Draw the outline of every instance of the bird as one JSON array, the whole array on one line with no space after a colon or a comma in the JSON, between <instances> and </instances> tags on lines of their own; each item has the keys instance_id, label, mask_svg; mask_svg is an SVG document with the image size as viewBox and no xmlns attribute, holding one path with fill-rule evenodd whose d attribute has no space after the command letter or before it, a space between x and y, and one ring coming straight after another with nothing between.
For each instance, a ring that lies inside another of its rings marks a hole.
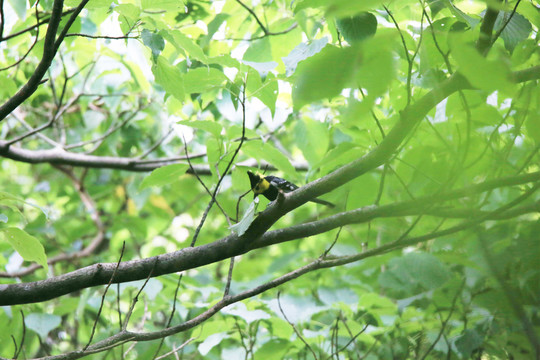
<instances>
[{"instance_id":1,"label":"bird","mask_svg":"<svg viewBox=\"0 0 540 360\"><path fill-rule=\"evenodd\" d=\"M300 188L293 183L282 178L270 175L266 176L259 173L254 174L253 172L247 171L251 184L251 188L254 193L254 198L261 194L265 196L268 200L272 201L276 200L279 192L288 193ZM321 199L316 198L309 201L331 207L335 207L334 204Z\"/></svg>"}]
</instances>

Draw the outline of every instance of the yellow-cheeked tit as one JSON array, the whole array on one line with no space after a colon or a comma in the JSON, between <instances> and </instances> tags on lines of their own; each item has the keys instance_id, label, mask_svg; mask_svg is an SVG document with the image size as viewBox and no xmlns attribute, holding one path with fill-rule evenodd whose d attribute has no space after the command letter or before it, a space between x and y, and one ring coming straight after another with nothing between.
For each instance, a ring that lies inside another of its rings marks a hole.
<instances>
[{"instance_id":1,"label":"yellow-cheeked tit","mask_svg":"<svg viewBox=\"0 0 540 360\"><path fill-rule=\"evenodd\" d=\"M254 198L261 194L265 196L268 200L272 201L276 200L279 192L288 193L298 189L298 186L284 179L274 176L269 175L267 176L257 173L255 174L250 171L247 171L251 184L251 188L254 193ZM331 207L335 207L335 205L327 201L316 198L310 201Z\"/></svg>"}]
</instances>

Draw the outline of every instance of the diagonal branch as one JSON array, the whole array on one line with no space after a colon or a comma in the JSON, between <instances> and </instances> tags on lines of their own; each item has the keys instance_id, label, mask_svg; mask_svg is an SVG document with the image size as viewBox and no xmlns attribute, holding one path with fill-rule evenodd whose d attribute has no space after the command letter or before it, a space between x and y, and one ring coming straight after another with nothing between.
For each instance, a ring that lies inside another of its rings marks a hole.
<instances>
[{"instance_id":1,"label":"diagonal branch","mask_svg":"<svg viewBox=\"0 0 540 360\"><path fill-rule=\"evenodd\" d=\"M73 23L89 0L82 0L78 7L74 10L66 24L60 35L56 39L56 35L62 15L63 0L54 0L52 11L44 42L44 48L42 57L35 71L22 88L14 95L7 100L4 104L0 106L0 121L4 120L9 114L34 93L37 89L54 58L59 47L72 23Z\"/></svg>"},{"instance_id":2,"label":"diagonal branch","mask_svg":"<svg viewBox=\"0 0 540 360\"><path fill-rule=\"evenodd\" d=\"M424 203L433 203L434 197L425 197L412 201L377 207L370 207L337 214L331 217L310 223L293 226L289 228L271 231L259 238L261 239L240 237L232 235L202 246L185 248L178 251L144 259L127 261L120 264L115 280L115 282L125 282L144 279L151 270L155 276L196 268L249 252L248 251L324 232L343 225L368 221L376 217L403 216L410 208L421 209ZM88 287L107 284L117 264L111 263L96 264L45 280L18 284L0 285L0 306L44 301ZM444 201L475 195L495 188L534 182L540 184L540 172L493 180L443 194L435 200ZM413 244L433 238L432 233L423 237L400 240L393 245L384 244L382 248L385 252L393 250L398 244L400 248L408 244ZM440 231L437 235L441 236L461 230L470 226L470 222L466 221L461 226ZM482 221L505 212L480 214ZM528 208L532 212L538 211L538 205Z\"/></svg>"}]
</instances>

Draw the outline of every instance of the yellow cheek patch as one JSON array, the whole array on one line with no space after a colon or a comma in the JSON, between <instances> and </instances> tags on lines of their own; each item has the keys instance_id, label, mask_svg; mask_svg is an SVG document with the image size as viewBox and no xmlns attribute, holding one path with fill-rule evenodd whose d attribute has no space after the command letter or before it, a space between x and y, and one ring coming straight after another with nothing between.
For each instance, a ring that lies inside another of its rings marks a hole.
<instances>
[{"instance_id":1,"label":"yellow cheek patch","mask_svg":"<svg viewBox=\"0 0 540 360\"><path fill-rule=\"evenodd\" d=\"M263 179L255 186L254 191L256 194L260 194L267 190L270 186L270 183L264 179Z\"/></svg>"}]
</instances>

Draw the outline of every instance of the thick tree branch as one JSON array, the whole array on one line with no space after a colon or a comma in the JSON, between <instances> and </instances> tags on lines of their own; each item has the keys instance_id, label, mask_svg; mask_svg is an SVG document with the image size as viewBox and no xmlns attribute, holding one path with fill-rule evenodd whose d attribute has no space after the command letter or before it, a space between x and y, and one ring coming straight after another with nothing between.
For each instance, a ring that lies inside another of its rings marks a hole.
<instances>
[{"instance_id":1,"label":"thick tree branch","mask_svg":"<svg viewBox=\"0 0 540 360\"><path fill-rule=\"evenodd\" d=\"M499 11L500 10L495 9L490 6L488 6L481 24L479 38L477 42L477 49L481 54L486 55L490 48L492 44L492 34L493 30Z\"/></svg>"},{"instance_id":2,"label":"thick tree branch","mask_svg":"<svg viewBox=\"0 0 540 360\"><path fill-rule=\"evenodd\" d=\"M38 164L39 163L46 163L79 167L121 170L139 172L149 172L163 166L178 163L187 159L185 157L167 158L163 158L148 160L137 158L133 158L106 156L98 156L79 153L69 152L59 148L39 150L28 150L23 148L7 146L8 141L0 141L0 156L26 163ZM193 167L198 174L205 175L210 175L211 173L209 166L193 164ZM254 159L235 164L239 166L257 167L258 165ZM293 164L297 171L307 171L307 163L297 162ZM276 168L268 164L268 170L276 170ZM192 173L191 168L187 172Z\"/></svg>"},{"instance_id":3,"label":"thick tree branch","mask_svg":"<svg viewBox=\"0 0 540 360\"><path fill-rule=\"evenodd\" d=\"M4 120L9 114L34 93L37 89L54 58L58 49L71 25L79 15L86 4L89 0L82 0L78 7L74 10L61 33L57 38L56 35L60 21L62 17L63 0L54 0L52 11L44 41L44 48L42 57L35 71L24 86L14 95L7 100L0 108L0 121Z\"/></svg>"},{"instance_id":4,"label":"thick tree branch","mask_svg":"<svg viewBox=\"0 0 540 360\"><path fill-rule=\"evenodd\" d=\"M312 271L344 265L359 261L363 259L397 250L415 244L433 239L465 229L476 225L484 219L472 219L456 226L442 231L432 233L422 236L405 239L401 239L361 253L333 258L320 257L314 261L302 267L261 285L235 295L225 297L202 313L189 320L172 327L152 332L140 333L128 331L124 328L118 333L102 340L84 349L56 356L52 356L40 359L46 360L77 359L95 353L101 352L128 342L149 341L163 338L194 328L207 320L227 306L254 296L293 280ZM539 187L537 185L520 197L492 212L492 214L504 212L531 195ZM153 265L157 264L158 259L154 258ZM152 267L150 275L156 268Z\"/></svg>"},{"instance_id":5,"label":"thick tree branch","mask_svg":"<svg viewBox=\"0 0 540 360\"><path fill-rule=\"evenodd\" d=\"M14 95L0 107L0 121L6 118L9 114L32 94L37 90L37 88L51 64L56 53L54 45L57 30L61 19L63 3L63 0L55 0L53 4L52 12L44 42L44 48L42 58L35 71L24 86Z\"/></svg>"},{"instance_id":6,"label":"thick tree branch","mask_svg":"<svg viewBox=\"0 0 540 360\"><path fill-rule=\"evenodd\" d=\"M435 201L446 201L474 195L497 188L540 181L540 172L487 181L483 183L445 193L435 197L431 196L405 202L377 207L373 206L342 213L317 221L268 232L259 239L231 235L216 241L212 243L192 248L187 248L174 252L140 260L134 260L121 263L115 276L115 282L125 282L144 279L151 270L155 276L176 272L199 267L245 253L251 250L295 239L302 238L325 232L343 225L363 222L371 220L376 217L400 216L412 211L418 211ZM45 280L20 284L0 285L0 306L43 301L67 294L84 288L107 284L116 266L115 262L92 265L69 273ZM538 205L529 207L530 212L538 211ZM489 214L483 214L483 219L487 219Z\"/></svg>"}]
</instances>

